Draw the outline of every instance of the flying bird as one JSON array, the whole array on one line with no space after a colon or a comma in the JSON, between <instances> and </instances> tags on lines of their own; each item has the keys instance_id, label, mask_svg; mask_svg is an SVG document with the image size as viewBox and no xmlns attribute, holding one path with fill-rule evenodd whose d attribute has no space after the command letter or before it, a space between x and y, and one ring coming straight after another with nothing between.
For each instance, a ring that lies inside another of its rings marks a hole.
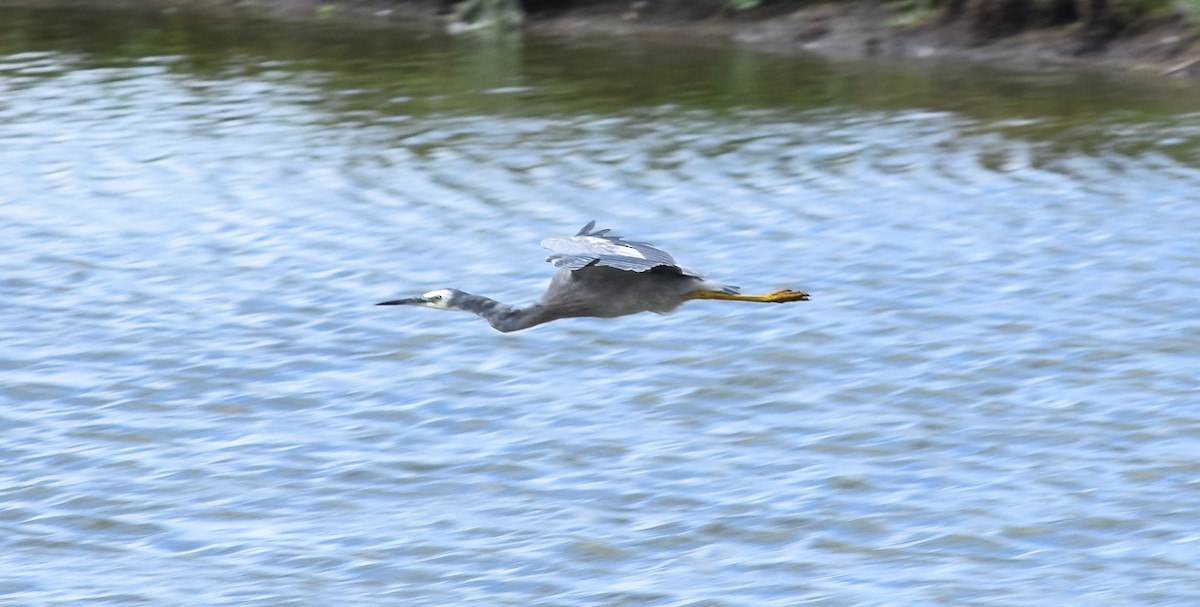
<instances>
[{"instance_id":1,"label":"flying bird","mask_svg":"<svg viewBox=\"0 0 1200 607\"><path fill-rule=\"evenodd\" d=\"M761 295L743 295L734 287L704 277L695 271L679 266L671 255L646 242L626 240L607 229L593 230L596 221L591 221L573 236L546 238L540 245L552 252L547 260L558 268L546 291L537 303L522 308L451 288L432 290L420 296L381 302L376 305L409 305L427 308L470 312L487 320L494 329L503 332L517 331L562 318L583 317L611 318L646 311L662 314L672 312L686 301L695 299L779 303L809 300L807 293L785 289Z\"/></svg>"}]
</instances>

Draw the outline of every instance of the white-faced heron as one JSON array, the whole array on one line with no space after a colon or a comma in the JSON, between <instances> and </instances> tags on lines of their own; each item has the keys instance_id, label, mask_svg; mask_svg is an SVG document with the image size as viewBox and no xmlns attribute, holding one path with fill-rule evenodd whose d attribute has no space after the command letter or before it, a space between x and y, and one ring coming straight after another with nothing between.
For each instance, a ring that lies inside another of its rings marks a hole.
<instances>
[{"instance_id":1,"label":"white-faced heron","mask_svg":"<svg viewBox=\"0 0 1200 607\"><path fill-rule=\"evenodd\" d=\"M808 293L783 289L763 295L741 295L735 287L703 278L698 272L677 265L672 256L648 243L625 240L606 229L593 231L595 222L591 221L574 236L547 238L540 244L553 253L546 260L559 268L545 293L537 303L524 307L515 307L455 289L438 289L416 297L386 301L376 305L411 305L436 309L466 311L484 318L497 330L504 332L516 331L558 319L572 317L595 317L610 318L646 311L669 313L688 300L699 299L777 303L809 300Z\"/></svg>"}]
</instances>

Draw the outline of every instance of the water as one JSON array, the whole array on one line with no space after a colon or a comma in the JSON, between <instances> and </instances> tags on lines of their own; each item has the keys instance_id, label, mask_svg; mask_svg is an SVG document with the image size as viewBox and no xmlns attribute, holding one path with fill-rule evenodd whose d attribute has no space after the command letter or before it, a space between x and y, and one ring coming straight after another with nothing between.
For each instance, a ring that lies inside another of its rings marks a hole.
<instances>
[{"instance_id":1,"label":"water","mask_svg":"<svg viewBox=\"0 0 1200 607\"><path fill-rule=\"evenodd\" d=\"M6 11L0 20L0 369L0 602L10 605L535 605L774 606L815 605L1194 605L1200 603L1200 313L1200 89L1183 82L1089 74L1009 74L953 65L830 64L644 39L467 41L385 29L238 23L174 14ZM788 286L812 292L813 302L777 306L695 301L673 315L567 320L504 336L472 316L370 305L448 285L516 302L534 300L550 274L539 239L573 232L589 219L671 250L682 262L755 292Z\"/></svg>"}]
</instances>

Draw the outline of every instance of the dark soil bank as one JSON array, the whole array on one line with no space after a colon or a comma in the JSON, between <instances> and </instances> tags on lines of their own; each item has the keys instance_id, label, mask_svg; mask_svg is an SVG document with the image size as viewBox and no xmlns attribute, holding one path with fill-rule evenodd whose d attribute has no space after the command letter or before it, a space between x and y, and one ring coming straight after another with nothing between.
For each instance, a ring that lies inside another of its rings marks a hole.
<instances>
[{"instance_id":1,"label":"dark soil bank","mask_svg":"<svg viewBox=\"0 0 1200 607\"><path fill-rule=\"evenodd\" d=\"M1042 68L1070 64L1148 70L1165 74L1200 77L1200 27L1183 16L1184 8L1166 3L1152 8L1153 0L876 0L848 0L824 3L794 0L772 0L749 10L735 11L723 0L522 0L528 16L525 28L557 34L668 34L781 52L814 52L843 57L961 58L1020 68ZM109 5L115 7L144 8L148 5L294 19L346 19L375 22L445 23L454 0L0 0L0 6L52 7ZM910 8L927 1L923 11Z\"/></svg>"},{"instance_id":2,"label":"dark soil bank","mask_svg":"<svg viewBox=\"0 0 1200 607\"><path fill-rule=\"evenodd\" d=\"M688 32L727 39L743 45L783 52L810 51L845 57L954 57L1024 68L1077 64L1152 70L1163 73L1200 76L1200 28L1186 20L1178 8L1165 5L1157 9L1131 8L1114 0L931 0L928 10L916 11L908 8L921 1L887 2L876 0L813 2L778 0L747 11L733 12L719 0L649 0L638 2L600 0L553 3L542 1L533 11L532 27L561 30L632 32L645 29Z\"/></svg>"}]
</instances>

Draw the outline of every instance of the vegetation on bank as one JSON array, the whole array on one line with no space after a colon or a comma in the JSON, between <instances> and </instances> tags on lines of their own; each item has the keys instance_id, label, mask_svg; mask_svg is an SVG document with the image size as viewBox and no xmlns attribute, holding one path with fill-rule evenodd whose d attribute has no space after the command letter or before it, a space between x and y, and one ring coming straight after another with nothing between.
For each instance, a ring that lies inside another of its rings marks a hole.
<instances>
[{"instance_id":1,"label":"vegetation on bank","mask_svg":"<svg viewBox=\"0 0 1200 607\"><path fill-rule=\"evenodd\" d=\"M998 0L990 0L979 4L991 4L995 9L1005 4L1005 9L1014 12L1026 12L1032 16L1041 13L1061 15L1085 15L1108 10L1104 3L1091 0L1028 0L1021 2ZM1145 14L1169 10L1173 10L1193 18L1200 17L1200 0L1123 0L1114 4L1114 9L1119 12L1132 15L1141 13ZM941 8L950 11L960 10L969 0L903 0L910 10L927 11ZM724 7L737 11L752 9L773 2L769 0L721 0Z\"/></svg>"},{"instance_id":2,"label":"vegetation on bank","mask_svg":"<svg viewBox=\"0 0 1200 607\"><path fill-rule=\"evenodd\" d=\"M942 19L963 19L975 33L991 37L1000 37L1031 29L1076 25L1093 34L1112 36L1151 20L1171 17L1195 19L1200 16L1200 0L928 0L931 4L930 8ZM916 3L922 0L908 0Z\"/></svg>"},{"instance_id":3,"label":"vegetation on bank","mask_svg":"<svg viewBox=\"0 0 1200 607\"><path fill-rule=\"evenodd\" d=\"M1002 37L1027 30L1075 25L1091 33L1111 36L1149 21L1171 18L1200 22L1200 0L880 0L880 2L902 10L904 23L962 21L976 34L985 39ZM764 13L772 14L792 8L799 9L820 4L822 0L628 0L627 5L634 11L691 18L715 17L720 14L736 16ZM614 3L606 0L460 0L456 6L473 8L483 4L509 7L514 10L532 14ZM836 5L846 0L834 0L826 4Z\"/></svg>"},{"instance_id":4,"label":"vegetation on bank","mask_svg":"<svg viewBox=\"0 0 1200 607\"><path fill-rule=\"evenodd\" d=\"M1200 0L0 0L0 6L169 8L286 18L437 23L454 33L480 29L502 30L527 25L536 30L559 33L656 31L725 39L754 48L784 52L816 52L842 56L949 57L1029 68L1084 62L1200 78Z\"/></svg>"},{"instance_id":5,"label":"vegetation on bank","mask_svg":"<svg viewBox=\"0 0 1200 607\"><path fill-rule=\"evenodd\" d=\"M915 47L991 60L1003 56L1014 65L1035 65L1039 62L1085 58L1129 66L1157 65L1164 73L1200 76L1200 0L434 0L449 3L462 29L491 25L516 25L527 15L534 20L557 16L619 16L620 21L665 24L693 22L744 24L742 40L777 48L848 48L856 45L867 54L891 53L898 56ZM482 21L473 21L467 15L483 16ZM397 4L422 0L391 0Z\"/></svg>"}]
</instances>

